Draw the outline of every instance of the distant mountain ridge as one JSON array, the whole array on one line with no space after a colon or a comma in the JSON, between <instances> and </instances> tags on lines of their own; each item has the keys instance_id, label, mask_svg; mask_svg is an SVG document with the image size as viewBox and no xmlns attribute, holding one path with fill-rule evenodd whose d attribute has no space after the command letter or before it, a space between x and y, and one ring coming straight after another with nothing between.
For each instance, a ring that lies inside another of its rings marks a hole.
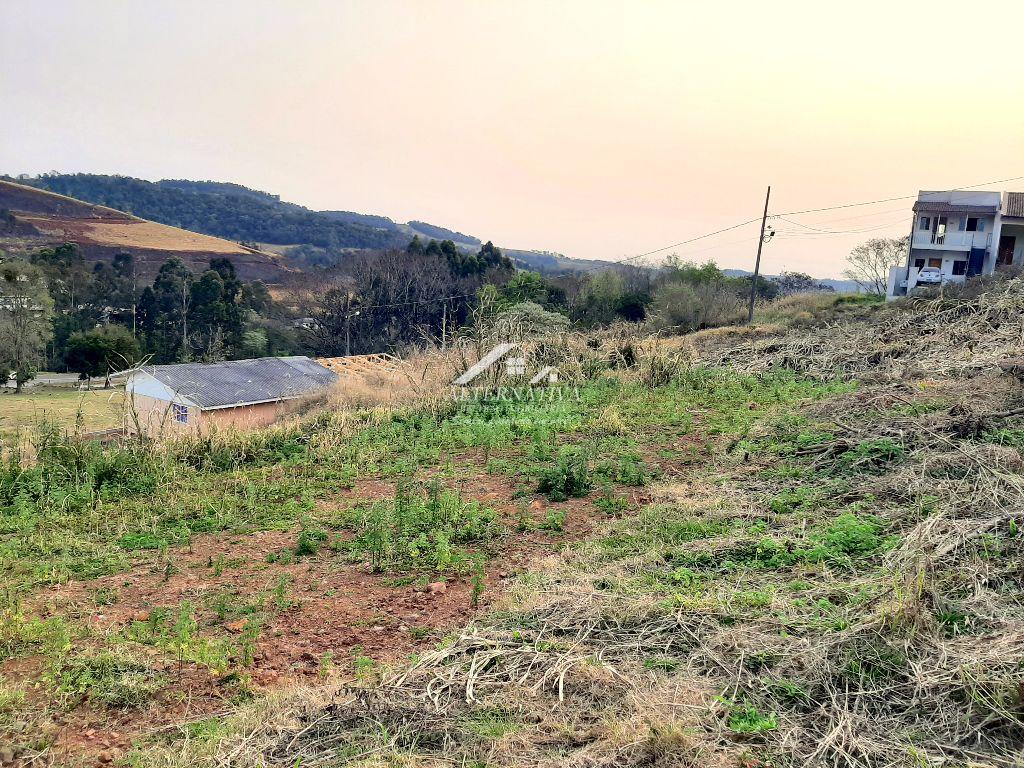
<instances>
[{"instance_id":1,"label":"distant mountain ridge","mask_svg":"<svg viewBox=\"0 0 1024 768\"><path fill-rule=\"evenodd\" d=\"M0 177L18 184L30 186L114 209L149 220L270 250L293 259L312 259L313 264L327 264L354 250L402 248L417 234L423 239L452 239L461 250L475 250L481 246L481 238L415 219L403 225L385 216L338 210L315 211L283 200L277 195L229 182L168 179L152 182L132 177L116 175L51 173L38 176ZM502 247L507 253L525 267L547 272L591 271L608 267L608 263L594 260L572 259L559 254Z\"/></svg>"},{"instance_id":2,"label":"distant mountain ridge","mask_svg":"<svg viewBox=\"0 0 1024 768\"><path fill-rule=\"evenodd\" d=\"M323 248L386 248L404 245L405 239L395 233L362 224L340 221L294 204L283 202L274 195L234 184L207 181L165 180L154 182L123 176L109 176L93 174L49 174L36 177L21 177L9 180L118 210L153 221L238 242L265 243L277 245L308 244Z\"/></svg>"}]
</instances>

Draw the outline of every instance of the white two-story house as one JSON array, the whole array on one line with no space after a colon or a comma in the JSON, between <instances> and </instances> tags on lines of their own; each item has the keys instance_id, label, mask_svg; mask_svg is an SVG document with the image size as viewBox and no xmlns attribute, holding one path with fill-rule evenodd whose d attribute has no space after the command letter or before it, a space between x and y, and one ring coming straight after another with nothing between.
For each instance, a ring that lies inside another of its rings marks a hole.
<instances>
[{"instance_id":1,"label":"white two-story house","mask_svg":"<svg viewBox=\"0 0 1024 768\"><path fill-rule=\"evenodd\" d=\"M889 299L908 295L919 285L966 281L968 277L993 273L999 267L1024 264L1024 193L976 191L921 191L914 206L914 220L906 262L890 270L887 294Z\"/></svg>"}]
</instances>

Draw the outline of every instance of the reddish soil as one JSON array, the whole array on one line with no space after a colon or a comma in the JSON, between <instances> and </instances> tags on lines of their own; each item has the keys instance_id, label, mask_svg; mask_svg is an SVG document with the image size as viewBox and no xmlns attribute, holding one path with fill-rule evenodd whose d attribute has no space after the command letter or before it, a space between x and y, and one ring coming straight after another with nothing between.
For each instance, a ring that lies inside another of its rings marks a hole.
<instances>
[{"instance_id":1,"label":"reddish soil","mask_svg":"<svg viewBox=\"0 0 1024 768\"><path fill-rule=\"evenodd\" d=\"M476 610L472 606L470 576L445 573L443 587L425 583L438 575L371 573L366 563L352 563L326 546L316 555L288 564L266 562L269 554L294 548L298 531L196 535L189 547L170 553L175 572L169 575L153 553L139 560L129 571L89 581L56 586L37 595L28 607L41 615L59 615L90 624L103 632L126 629L158 608L175 609L184 600L193 602L203 636L226 637L240 632L245 621L220 621L207 600L220 591L231 591L241 603L269 594L283 574L289 578L287 596L293 605L269 616L262 626L251 674L253 687L267 689L298 680L315 681L328 654L339 674L349 674L356 654L387 662L433 646L444 632L462 626L503 592L504 582L526 567L530 559L552 553L567 542L585 537L598 519L604 519L587 498L554 505L537 496L513 500L515 489L508 478L476 475L457 482L466 498L475 498L499 511L505 533L488 547L497 554L488 562L485 591ZM179 669L175 661L151 648L155 663L173 682L145 710L117 714L83 705L56 719L56 757L85 765L116 758L129 748L133 739L190 719L198 719L229 708L227 700L237 692L234 676L218 677L205 668L186 663ZM516 529L520 505L527 505L534 520L542 521L550 505L566 512L564 532L522 531ZM393 483L369 479L336 500L337 505L394 495ZM36 679L43 665L37 658L0 667L7 679ZM112 605L97 606L96 594L101 590L118 597ZM225 564L219 577L211 564L219 560Z\"/></svg>"}]
</instances>

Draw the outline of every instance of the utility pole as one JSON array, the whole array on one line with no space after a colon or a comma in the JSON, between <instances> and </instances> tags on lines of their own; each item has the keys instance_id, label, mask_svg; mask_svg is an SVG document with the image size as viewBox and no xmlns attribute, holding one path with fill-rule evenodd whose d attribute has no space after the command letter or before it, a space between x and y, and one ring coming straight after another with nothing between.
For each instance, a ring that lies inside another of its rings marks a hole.
<instances>
[{"instance_id":1,"label":"utility pole","mask_svg":"<svg viewBox=\"0 0 1024 768\"><path fill-rule=\"evenodd\" d=\"M761 225L756 258L749 301L748 312L748 324L752 323L754 314L754 307L761 256L764 241L766 224L771 188L769 184L767 191Z\"/></svg>"},{"instance_id":2,"label":"utility pole","mask_svg":"<svg viewBox=\"0 0 1024 768\"><path fill-rule=\"evenodd\" d=\"M351 328L351 293L346 293L346 300L345 314L346 320L346 351L345 353L346 357L351 355L351 346L350 348L351 334L350 332Z\"/></svg>"}]
</instances>

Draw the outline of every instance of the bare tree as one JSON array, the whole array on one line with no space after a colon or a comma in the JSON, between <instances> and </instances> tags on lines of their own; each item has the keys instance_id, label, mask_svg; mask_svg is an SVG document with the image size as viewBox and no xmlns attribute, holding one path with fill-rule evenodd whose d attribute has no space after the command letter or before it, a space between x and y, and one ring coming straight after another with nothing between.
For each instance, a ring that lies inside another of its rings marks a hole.
<instances>
[{"instance_id":1,"label":"bare tree","mask_svg":"<svg viewBox=\"0 0 1024 768\"><path fill-rule=\"evenodd\" d=\"M885 295L890 268L899 264L905 258L909 244L909 237L902 238L873 238L853 249L848 256L849 267L843 272L844 276L855 281L863 290L880 295Z\"/></svg>"}]
</instances>

